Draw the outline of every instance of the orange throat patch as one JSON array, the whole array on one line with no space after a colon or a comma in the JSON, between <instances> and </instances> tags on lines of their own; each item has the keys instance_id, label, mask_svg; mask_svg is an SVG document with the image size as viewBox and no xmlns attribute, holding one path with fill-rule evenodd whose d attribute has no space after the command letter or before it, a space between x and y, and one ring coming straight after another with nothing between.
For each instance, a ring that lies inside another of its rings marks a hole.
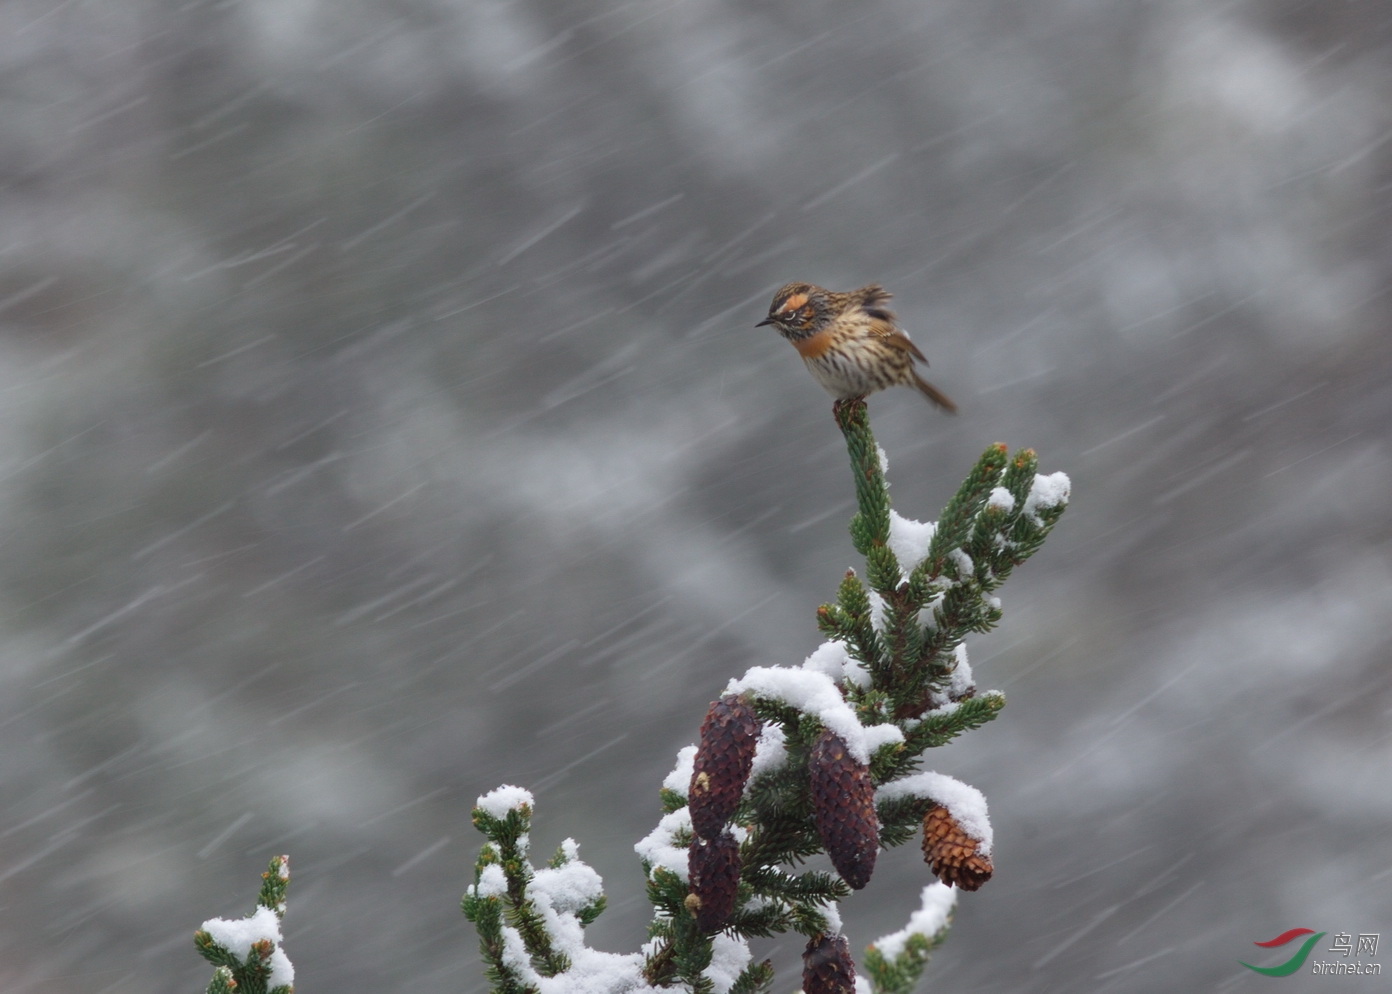
<instances>
[{"instance_id":1,"label":"orange throat patch","mask_svg":"<svg viewBox=\"0 0 1392 994\"><path fill-rule=\"evenodd\" d=\"M825 329L809 337L791 340L792 345L804 359L818 359L830 349L832 342L832 337L830 329Z\"/></svg>"}]
</instances>

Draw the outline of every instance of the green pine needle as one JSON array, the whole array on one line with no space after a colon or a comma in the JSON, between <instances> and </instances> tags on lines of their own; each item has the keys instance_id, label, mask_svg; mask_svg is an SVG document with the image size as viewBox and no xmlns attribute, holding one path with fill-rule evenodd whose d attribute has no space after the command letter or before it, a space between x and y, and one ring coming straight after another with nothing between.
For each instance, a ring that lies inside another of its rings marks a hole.
<instances>
[{"instance_id":1,"label":"green pine needle","mask_svg":"<svg viewBox=\"0 0 1392 994\"><path fill-rule=\"evenodd\" d=\"M730 989L729 994L769 994L774 980L774 972L772 964L768 959L760 962L751 964L737 977Z\"/></svg>"},{"instance_id":2,"label":"green pine needle","mask_svg":"<svg viewBox=\"0 0 1392 994\"><path fill-rule=\"evenodd\" d=\"M997 485L1006 461L1006 447L999 442L987 448L957 492L943 510L929 548L927 560L941 569L941 564L949 552L963 544L967 537L974 519L984 505L992 490Z\"/></svg>"},{"instance_id":3,"label":"green pine needle","mask_svg":"<svg viewBox=\"0 0 1392 994\"><path fill-rule=\"evenodd\" d=\"M234 978L232 970L226 966L218 966L214 972L213 978L205 989L205 994L236 994L238 986Z\"/></svg>"}]
</instances>

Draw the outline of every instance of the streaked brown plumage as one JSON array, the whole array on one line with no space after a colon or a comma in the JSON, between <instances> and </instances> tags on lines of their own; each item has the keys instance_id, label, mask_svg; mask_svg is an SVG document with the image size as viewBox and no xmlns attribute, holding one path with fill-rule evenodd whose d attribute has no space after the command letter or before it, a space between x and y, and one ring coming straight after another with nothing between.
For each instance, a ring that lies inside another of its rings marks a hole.
<instances>
[{"instance_id":1,"label":"streaked brown plumage","mask_svg":"<svg viewBox=\"0 0 1392 994\"><path fill-rule=\"evenodd\" d=\"M767 318L756 326L773 325L797 350L815 379L838 400L857 398L897 385L914 387L943 410L956 412L956 404L915 372L915 360L928 364L926 358L898 326L894 314L885 306L891 295L876 283L846 292L836 292L803 282L787 283L775 293Z\"/></svg>"}]
</instances>

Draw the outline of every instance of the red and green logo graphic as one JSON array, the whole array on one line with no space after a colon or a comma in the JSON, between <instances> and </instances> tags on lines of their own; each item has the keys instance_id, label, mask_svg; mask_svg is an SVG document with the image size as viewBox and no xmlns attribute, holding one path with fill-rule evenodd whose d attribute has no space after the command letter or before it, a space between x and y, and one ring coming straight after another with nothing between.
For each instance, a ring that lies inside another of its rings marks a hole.
<instances>
[{"instance_id":1,"label":"red and green logo graphic","mask_svg":"<svg viewBox=\"0 0 1392 994\"><path fill-rule=\"evenodd\" d=\"M1285 945L1302 936L1309 936L1300 947L1286 962L1270 967L1258 967L1239 960L1240 964L1257 973L1273 977L1284 977L1293 974L1303 966L1313 947L1326 932L1315 933L1309 928L1293 928L1267 941L1253 943L1261 948L1274 948Z\"/></svg>"}]
</instances>

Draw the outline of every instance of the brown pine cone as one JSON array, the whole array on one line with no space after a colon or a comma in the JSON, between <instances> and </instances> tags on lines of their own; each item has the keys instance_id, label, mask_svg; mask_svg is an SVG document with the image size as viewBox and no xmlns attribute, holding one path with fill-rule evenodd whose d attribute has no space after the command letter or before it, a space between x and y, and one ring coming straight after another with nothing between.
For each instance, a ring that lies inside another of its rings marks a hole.
<instances>
[{"instance_id":1,"label":"brown pine cone","mask_svg":"<svg viewBox=\"0 0 1392 994\"><path fill-rule=\"evenodd\" d=\"M688 805L695 833L706 840L717 838L737 807L751 769L761 725L751 708L738 695L727 695L711 705L703 722L688 795Z\"/></svg>"},{"instance_id":2,"label":"brown pine cone","mask_svg":"<svg viewBox=\"0 0 1392 994\"><path fill-rule=\"evenodd\" d=\"M849 755L845 742L831 731L825 729L813 747L809 760L810 786L814 818L818 834L836 870L851 888L859 890L869 882L878 852L878 821L874 806L874 791L868 775L868 768Z\"/></svg>"},{"instance_id":3,"label":"brown pine cone","mask_svg":"<svg viewBox=\"0 0 1392 994\"><path fill-rule=\"evenodd\" d=\"M990 857L978 852L979 841L966 833L946 806L934 804L924 815L922 848L925 860L940 881L968 891L975 891L992 876L993 866Z\"/></svg>"},{"instance_id":4,"label":"brown pine cone","mask_svg":"<svg viewBox=\"0 0 1392 994\"><path fill-rule=\"evenodd\" d=\"M716 840L707 842L699 838L692 839L689 850L689 872L690 892L685 905L694 915L698 928L706 932L713 932L724 926L734 908L740 872L739 846L732 833L726 829Z\"/></svg>"},{"instance_id":5,"label":"brown pine cone","mask_svg":"<svg viewBox=\"0 0 1392 994\"><path fill-rule=\"evenodd\" d=\"M847 941L844 936L822 934L810 940L803 956L804 964L802 987L804 994L855 994L855 969L849 954Z\"/></svg>"}]
</instances>

